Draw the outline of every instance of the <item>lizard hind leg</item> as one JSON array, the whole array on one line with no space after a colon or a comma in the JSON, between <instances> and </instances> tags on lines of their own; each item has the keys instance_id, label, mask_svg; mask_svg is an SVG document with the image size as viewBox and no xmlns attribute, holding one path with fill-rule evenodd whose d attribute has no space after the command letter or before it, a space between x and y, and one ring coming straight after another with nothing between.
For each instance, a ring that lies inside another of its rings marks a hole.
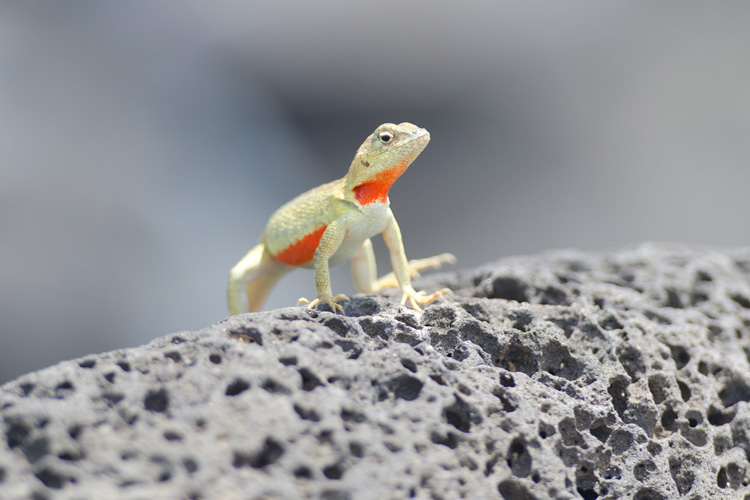
<instances>
[{"instance_id":1,"label":"lizard hind leg","mask_svg":"<svg viewBox=\"0 0 750 500\"><path fill-rule=\"evenodd\" d=\"M408 261L409 274L412 279L420 277L420 271L428 269L440 269L445 264L452 264L456 262L455 255L448 253L444 253L434 256L421 259L415 259ZM386 288L391 288L398 287L399 285L394 273L390 272L377 280L376 285L378 290Z\"/></svg>"},{"instance_id":2,"label":"lizard hind leg","mask_svg":"<svg viewBox=\"0 0 750 500\"><path fill-rule=\"evenodd\" d=\"M352 258L352 274L357 290L363 293L373 293L386 288L398 288L399 284L395 274L391 272L377 279L377 269L371 241L367 239ZM455 263L455 256L449 253L446 253L422 259L416 259L408 262L410 278L416 278L420 276L419 271L427 269L439 269L442 265Z\"/></svg>"},{"instance_id":3,"label":"lizard hind leg","mask_svg":"<svg viewBox=\"0 0 750 500\"><path fill-rule=\"evenodd\" d=\"M253 312L260 309L275 285L290 269L277 261L266 251L263 244L259 244L249 251L230 271L227 293L230 314L234 315L246 312Z\"/></svg>"}]
</instances>

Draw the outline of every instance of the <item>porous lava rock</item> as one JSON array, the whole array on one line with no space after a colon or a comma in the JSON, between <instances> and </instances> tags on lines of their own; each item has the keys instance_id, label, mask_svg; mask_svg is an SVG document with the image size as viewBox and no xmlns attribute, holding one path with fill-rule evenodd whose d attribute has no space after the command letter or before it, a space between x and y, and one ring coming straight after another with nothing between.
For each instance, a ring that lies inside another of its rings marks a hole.
<instances>
[{"instance_id":1,"label":"porous lava rock","mask_svg":"<svg viewBox=\"0 0 750 500\"><path fill-rule=\"evenodd\" d=\"M232 317L202 331L174 333L141 347L88 356L21 377L0 389L0 498L7 499L397 499L635 499L750 499L750 250L723 251L659 245L641 246L597 254L569 251L506 259L474 270L434 276L420 283L429 290L448 285L457 292L419 313L394 304L395 295L357 297L345 304L346 315L296 307Z\"/></svg>"}]
</instances>

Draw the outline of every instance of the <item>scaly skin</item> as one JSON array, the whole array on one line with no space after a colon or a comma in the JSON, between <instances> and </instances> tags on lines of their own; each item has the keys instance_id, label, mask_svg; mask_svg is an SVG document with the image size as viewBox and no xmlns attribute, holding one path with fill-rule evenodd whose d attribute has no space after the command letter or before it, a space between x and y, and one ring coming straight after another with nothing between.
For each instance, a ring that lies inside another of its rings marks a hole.
<instances>
[{"instance_id":1,"label":"scaly skin","mask_svg":"<svg viewBox=\"0 0 750 500\"><path fill-rule=\"evenodd\" d=\"M422 269L433 268L455 260L451 254L443 254L409 263L406 259L399 227L389 207L388 191L393 183L409 166L429 143L430 135L426 130L409 123L393 124L387 123L382 125L360 146L345 177L305 192L279 208L270 218L259 245L250 251L230 272L228 295L230 313L235 314L259 308L278 279L295 267L314 268L317 298L311 302L300 298L311 307L326 302L334 311L343 309L338 302L347 298L343 295L332 296L330 284L329 268L351 259L354 281L360 292L372 293L386 287L398 285L402 293L401 304L407 303L417 310L449 291L445 289L429 295L413 289L411 279ZM394 273L378 280L370 238L381 232L389 250Z\"/></svg>"}]
</instances>

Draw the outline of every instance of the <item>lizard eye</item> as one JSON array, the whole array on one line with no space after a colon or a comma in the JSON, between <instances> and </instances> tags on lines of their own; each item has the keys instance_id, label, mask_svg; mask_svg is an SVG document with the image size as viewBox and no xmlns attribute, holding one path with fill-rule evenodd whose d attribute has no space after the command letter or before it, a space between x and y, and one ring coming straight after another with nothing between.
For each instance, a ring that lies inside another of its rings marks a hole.
<instances>
[{"instance_id":1,"label":"lizard eye","mask_svg":"<svg viewBox=\"0 0 750 500\"><path fill-rule=\"evenodd\" d=\"M392 132L386 131L384 131L379 133L379 137L380 141L384 144L387 144L393 139L394 135Z\"/></svg>"}]
</instances>

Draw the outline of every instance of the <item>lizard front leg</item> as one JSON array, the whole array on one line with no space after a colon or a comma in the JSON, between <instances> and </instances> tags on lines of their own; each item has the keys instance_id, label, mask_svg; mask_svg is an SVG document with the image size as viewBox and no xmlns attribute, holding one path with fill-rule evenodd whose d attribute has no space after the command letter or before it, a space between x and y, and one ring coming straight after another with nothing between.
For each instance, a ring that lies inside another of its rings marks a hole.
<instances>
[{"instance_id":1,"label":"lizard front leg","mask_svg":"<svg viewBox=\"0 0 750 500\"><path fill-rule=\"evenodd\" d=\"M393 271L400 287L402 295L400 303L404 305L407 301L416 311L421 311L420 305L429 304L437 298L451 291L446 288L429 295L422 291L418 292L412 287L409 266L404 250L400 228L391 211L389 209L389 221L383 233L384 240L389 250Z\"/></svg>"},{"instance_id":2,"label":"lizard front leg","mask_svg":"<svg viewBox=\"0 0 750 500\"><path fill-rule=\"evenodd\" d=\"M334 297L331 291L329 265L329 260L334 254L341 244L346 234L346 229L343 223L337 220L328 225L323 234L314 255L313 265L314 271L314 277L317 295L316 299L312 301L302 298L297 302L308 303L308 308L312 308L321 303L325 303L329 305L334 312L339 311L344 312L343 307L337 303L341 300L349 300L346 295L340 294Z\"/></svg>"}]
</instances>

